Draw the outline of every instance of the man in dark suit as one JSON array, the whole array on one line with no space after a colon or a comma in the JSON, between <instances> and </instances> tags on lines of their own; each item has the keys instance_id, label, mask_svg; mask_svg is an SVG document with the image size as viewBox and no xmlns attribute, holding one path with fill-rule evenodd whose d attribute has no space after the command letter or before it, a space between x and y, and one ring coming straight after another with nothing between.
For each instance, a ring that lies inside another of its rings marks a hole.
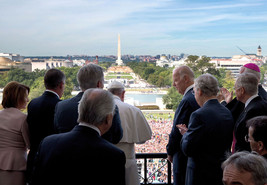
<instances>
[{"instance_id":1,"label":"man in dark suit","mask_svg":"<svg viewBox=\"0 0 267 185\"><path fill-rule=\"evenodd\" d=\"M186 168L187 162L187 158L181 150L180 143L182 136L178 129L175 125L184 124L188 127L188 124L191 113L198 109L199 107L192 92L194 84L194 74L192 70L187 66L181 66L173 70L173 85L177 90L180 94L184 95L175 113L172 130L169 136L169 141L166 147L169 161L173 163L173 175L174 185L184 185L185 183Z\"/></svg>"},{"instance_id":2,"label":"man in dark suit","mask_svg":"<svg viewBox=\"0 0 267 185\"><path fill-rule=\"evenodd\" d=\"M99 88L103 89L104 85L104 76L102 68L99 66L94 64L90 64L82 67L79 71L77 75L77 79L80 87L82 91L74 97L67 100L62 101L57 104L55 111L54 125L57 132L60 133L67 132L73 129L78 123L77 121L78 117L78 104L82 97L85 90L92 88ZM121 139L123 135L119 114L117 106L116 107L112 125L109 131L105 134L102 137L114 144L117 144Z\"/></svg>"},{"instance_id":3,"label":"man in dark suit","mask_svg":"<svg viewBox=\"0 0 267 185\"><path fill-rule=\"evenodd\" d=\"M31 174L33 162L40 143L43 138L47 136L55 133L54 128L54 113L56 104L60 101L61 96L63 95L65 84L65 76L63 72L57 69L49 69L45 74L44 79L44 83L47 90L39 97L34 99L29 103L28 108L28 113L27 120L29 129L30 137L30 150L27 161L27 178L29 179Z\"/></svg>"},{"instance_id":4,"label":"man in dark suit","mask_svg":"<svg viewBox=\"0 0 267 185\"><path fill-rule=\"evenodd\" d=\"M47 137L42 141L36 158L33 175L32 185L62 185L85 184L105 185L110 184L125 185L125 163L126 161L124 152L119 149L112 144L101 137L105 133L109 130L112 124L112 120L115 106L113 96L110 92L100 89L89 89L85 91L79 105L78 110L79 114L78 119L79 124L72 130L70 132L52 135Z\"/></svg>"},{"instance_id":5,"label":"man in dark suit","mask_svg":"<svg viewBox=\"0 0 267 185\"><path fill-rule=\"evenodd\" d=\"M237 79L235 85L235 90L236 96L238 101L242 102L245 106L245 107L235 123L234 132L233 152L245 150L250 151L250 147L249 143L245 141L245 137L248 133L248 130L246 126L246 121L254 117L258 116L267 115L267 102L261 98L258 94L258 80L256 76L254 74L250 73L242 73Z\"/></svg>"},{"instance_id":6,"label":"man in dark suit","mask_svg":"<svg viewBox=\"0 0 267 185\"><path fill-rule=\"evenodd\" d=\"M267 160L267 120L267 116L258 116L248 120L246 125L248 128L248 136L246 139L250 144L250 146L251 150L256 152Z\"/></svg>"},{"instance_id":7,"label":"man in dark suit","mask_svg":"<svg viewBox=\"0 0 267 185\"><path fill-rule=\"evenodd\" d=\"M225 159L225 153L230 150L232 141L234 122L230 111L224 106L219 103L217 99L217 94L219 90L217 79L208 73L200 76L195 80L194 87L195 99L201 108L192 113L189 122L188 130L184 133L183 128L180 133L184 134L182 138L182 150L188 158L186 176L186 185L218 185L222 184L222 173L221 164Z\"/></svg>"},{"instance_id":8,"label":"man in dark suit","mask_svg":"<svg viewBox=\"0 0 267 185\"><path fill-rule=\"evenodd\" d=\"M224 97L225 97L225 101L223 103L232 113L234 120L236 121L243 110L245 105L241 102L236 99L238 98L234 98L233 100L233 93L230 93L227 89L223 88L222 87L221 91ZM251 73L255 75L257 77L258 81L258 95L263 99L267 101L267 93L264 89L260 83L261 76L260 69L256 64L252 63L248 63L241 67L239 72L240 74L247 73Z\"/></svg>"}]
</instances>

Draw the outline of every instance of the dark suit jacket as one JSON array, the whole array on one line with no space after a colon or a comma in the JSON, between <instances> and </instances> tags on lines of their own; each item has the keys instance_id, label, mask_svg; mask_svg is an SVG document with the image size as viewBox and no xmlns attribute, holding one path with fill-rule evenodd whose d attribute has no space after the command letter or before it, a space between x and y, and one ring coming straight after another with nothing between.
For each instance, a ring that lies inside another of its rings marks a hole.
<instances>
[{"instance_id":1,"label":"dark suit jacket","mask_svg":"<svg viewBox=\"0 0 267 185\"><path fill-rule=\"evenodd\" d=\"M217 99L212 99L207 101L203 106L191 114L188 131L183 135L182 140L182 150L188 158L186 180L186 185L198 185L202 184L209 185L213 185L222 184L222 173L221 164L225 159L225 153L230 150L232 141L233 133L234 122L230 111L224 106L219 103Z\"/></svg>"},{"instance_id":2,"label":"dark suit jacket","mask_svg":"<svg viewBox=\"0 0 267 185\"><path fill-rule=\"evenodd\" d=\"M181 150L180 145L180 143L182 136L178 129L176 125L180 124L184 124L188 127L189 120L191 113L198 109L200 107L199 106L196 101L194 95L193 96L192 91L192 87L183 97L175 113L174 119L173 122L173 126L171 132L169 136L169 141L166 147L168 155L170 155L174 157L173 162L173 167L174 173L179 173L186 170L186 162L187 158L186 158ZM175 155L173 154L178 153L180 154Z\"/></svg>"},{"instance_id":3,"label":"dark suit jacket","mask_svg":"<svg viewBox=\"0 0 267 185\"><path fill-rule=\"evenodd\" d=\"M119 149L101 137L94 129L84 126L76 126L72 131L65 133L52 135L45 138L42 142L39 149L35 163L33 175L32 185L70 185L79 184L106 185L110 184L123 185L125 184L125 163L126 161L124 152Z\"/></svg>"},{"instance_id":4,"label":"dark suit jacket","mask_svg":"<svg viewBox=\"0 0 267 185\"><path fill-rule=\"evenodd\" d=\"M234 151L240 151L244 150L251 151L250 146L250 144L245 141L245 137L248 133L248 129L246 126L246 121L254 117L263 115L267 115L267 102L264 100L259 96L255 98L247 105L247 106L240 115L236 122L234 130L234 134L235 136L236 142L235 146Z\"/></svg>"},{"instance_id":5,"label":"dark suit jacket","mask_svg":"<svg viewBox=\"0 0 267 185\"><path fill-rule=\"evenodd\" d=\"M29 129L31 146L30 145L30 150L27 161L27 169L29 175L31 170L32 166L32 165L39 145L42 139L47 136L55 133L54 126L54 113L56 104L60 101L60 100L57 95L51 92L47 91L45 91L42 96L39 97L34 99L29 103L28 108L28 113L27 120Z\"/></svg>"},{"instance_id":6,"label":"dark suit jacket","mask_svg":"<svg viewBox=\"0 0 267 185\"><path fill-rule=\"evenodd\" d=\"M244 109L245 106L243 102L238 101L235 97L232 101L227 104L226 105L227 108L232 112L232 116L233 116L235 123ZM262 86L262 85L259 84L258 87L258 95L263 99L266 101L267 101L267 93Z\"/></svg>"},{"instance_id":7,"label":"dark suit jacket","mask_svg":"<svg viewBox=\"0 0 267 185\"><path fill-rule=\"evenodd\" d=\"M78 123L77 121L78 117L78 106L79 102L82 98L83 92L80 92L79 94L72 98L62 101L61 102L57 104L55 111L55 116L54 123L55 129L58 133L62 133L67 132L73 129ZM104 138L110 142L114 144L117 144L121 139L123 135L123 131L121 125L120 117L119 116L118 108L116 105L115 113L113 117L113 120L112 125L109 131L102 136Z\"/></svg>"}]
</instances>

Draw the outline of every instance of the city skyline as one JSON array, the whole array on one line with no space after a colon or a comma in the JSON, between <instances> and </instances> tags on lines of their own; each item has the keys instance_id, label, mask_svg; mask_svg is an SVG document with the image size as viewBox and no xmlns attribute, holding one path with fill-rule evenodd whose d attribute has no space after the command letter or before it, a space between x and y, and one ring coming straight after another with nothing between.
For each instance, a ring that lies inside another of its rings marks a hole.
<instances>
[{"instance_id":1,"label":"city skyline","mask_svg":"<svg viewBox=\"0 0 267 185\"><path fill-rule=\"evenodd\" d=\"M17 53L26 56L54 56L77 55L117 55L117 36L120 32L121 42L121 55L151 55L166 54L177 55L181 53L223 57L228 57L245 54L237 48L239 47L247 53L256 53L259 44L262 48L262 55L267 56L267 11L267 2L263 0L193 0L189 1L183 0L127 0L101 0L97 1L87 0L74 1L70 0L29 0L25 1L11 0L2 0L0 8L1 13L0 22L1 29L0 34L0 53Z\"/></svg>"}]
</instances>

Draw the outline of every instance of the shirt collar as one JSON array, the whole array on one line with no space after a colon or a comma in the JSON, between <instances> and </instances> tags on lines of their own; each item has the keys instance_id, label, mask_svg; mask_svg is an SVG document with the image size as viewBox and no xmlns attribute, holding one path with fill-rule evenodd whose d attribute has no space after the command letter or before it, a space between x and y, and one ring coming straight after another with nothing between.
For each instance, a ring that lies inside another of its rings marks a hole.
<instances>
[{"instance_id":1,"label":"shirt collar","mask_svg":"<svg viewBox=\"0 0 267 185\"><path fill-rule=\"evenodd\" d=\"M101 133L99 129L95 126L91 124L81 122L81 123L78 124L81 126L85 126L93 129L98 132L99 135L101 135Z\"/></svg>"},{"instance_id":2,"label":"shirt collar","mask_svg":"<svg viewBox=\"0 0 267 185\"><path fill-rule=\"evenodd\" d=\"M247 106L254 98L258 97L259 96L257 94L252 96L246 101L245 106L246 108Z\"/></svg>"},{"instance_id":3,"label":"shirt collar","mask_svg":"<svg viewBox=\"0 0 267 185\"><path fill-rule=\"evenodd\" d=\"M184 93L184 95L192 88L194 87L194 84L193 84L188 87L187 88Z\"/></svg>"},{"instance_id":4,"label":"shirt collar","mask_svg":"<svg viewBox=\"0 0 267 185\"><path fill-rule=\"evenodd\" d=\"M51 90L46 89L47 92L50 92L54 94L60 99L59 95L55 92Z\"/></svg>"},{"instance_id":5,"label":"shirt collar","mask_svg":"<svg viewBox=\"0 0 267 185\"><path fill-rule=\"evenodd\" d=\"M113 95L114 99L117 99L121 101L120 97L116 95Z\"/></svg>"}]
</instances>

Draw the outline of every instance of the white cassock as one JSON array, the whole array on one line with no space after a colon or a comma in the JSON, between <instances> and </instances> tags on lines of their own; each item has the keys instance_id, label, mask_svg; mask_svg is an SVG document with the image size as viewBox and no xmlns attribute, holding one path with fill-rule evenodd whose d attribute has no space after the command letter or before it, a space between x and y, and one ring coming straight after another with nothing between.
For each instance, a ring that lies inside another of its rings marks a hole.
<instances>
[{"instance_id":1,"label":"white cassock","mask_svg":"<svg viewBox=\"0 0 267 185\"><path fill-rule=\"evenodd\" d=\"M121 125L123 130L123 136L119 143L115 145L122 150L123 150L126 156L126 164L125 169L126 181L126 185L140 185L135 155L135 143L140 144L146 142L146 141L151 139L152 133L152 131L146 119L141 111L137 108L129 104L122 102L120 98L119 97L114 95L115 104L117 105L119 109L119 113L121 121Z\"/></svg>"}]
</instances>

